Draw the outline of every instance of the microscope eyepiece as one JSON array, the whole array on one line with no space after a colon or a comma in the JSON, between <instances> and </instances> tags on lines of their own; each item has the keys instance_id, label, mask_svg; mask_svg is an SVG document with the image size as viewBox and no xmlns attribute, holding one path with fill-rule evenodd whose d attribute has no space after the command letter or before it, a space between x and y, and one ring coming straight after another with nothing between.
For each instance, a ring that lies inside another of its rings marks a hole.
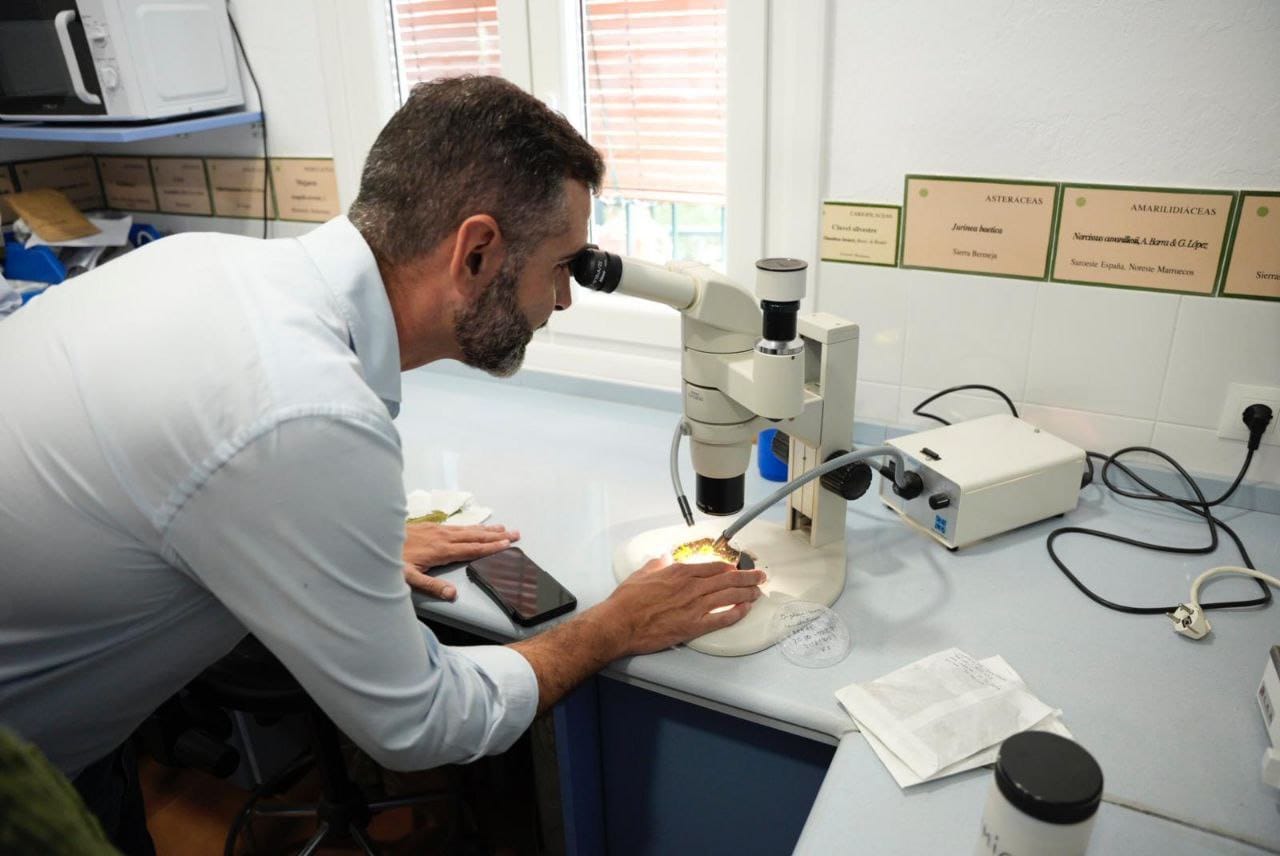
<instances>
[{"instance_id":1,"label":"microscope eyepiece","mask_svg":"<svg viewBox=\"0 0 1280 856\"><path fill-rule=\"evenodd\" d=\"M582 286L598 292L619 294L657 302L683 312L694 303L698 293L697 280L688 274L633 258L623 256L604 250L590 243L568 261L568 265L573 278Z\"/></svg>"},{"instance_id":2,"label":"microscope eyepiece","mask_svg":"<svg viewBox=\"0 0 1280 856\"><path fill-rule=\"evenodd\" d=\"M600 249L595 245L588 245L570 261L570 270L575 280L581 285L596 291L611 293L618 287L622 277L623 261L620 256Z\"/></svg>"},{"instance_id":3,"label":"microscope eyepiece","mask_svg":"<svg viewBox=\"0 0 1280 856\"><path fill-rule=\"evenodd\" d=\"M757 275L756 289L762 312L762 337L766 342L789 343L797 338L797 316L805 289L806 261L790 258L767 258L756 261Z\"/></svg>"},{"instance_id":4,"label":"microscope eyepiece","mask_svg":"<svg viewBox=\"0 0 1280 856\"><path fill-rule=\"evenodd\" d=\"M787 343L797 339L797 320L800 305L798 301L783 301L761 300L762 318L762 336L766 341Z\"/></svg>"}]
</instances>

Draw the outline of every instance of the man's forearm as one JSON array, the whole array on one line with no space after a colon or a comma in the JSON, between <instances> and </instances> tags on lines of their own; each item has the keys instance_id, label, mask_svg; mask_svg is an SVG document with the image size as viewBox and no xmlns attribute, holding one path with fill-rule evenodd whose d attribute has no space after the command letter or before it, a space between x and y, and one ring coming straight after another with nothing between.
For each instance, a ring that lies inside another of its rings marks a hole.
<instances>
[{"instance_id":1,"label":"man's forearm","mask_svg":"<svg viewBox=\"0 0 1280 856\"><path fill-rule=\"evenodd\" d=\"M539 713L549 708L583 680L622 656L660 651L732 624L741 619L761 593L758 587L766 578L761 570L740 571L722 563L687 565L664 565L656 558L626 579L606 600L565 624L509 646L529 660L537 679L539 690Z\"/></svg>"},{"instance_id":2,"label":"man's forearm","mask_svg":"<svg viewBox=\"0 0 1280 856\"><path fill-rule=\"evenodd\" d=\"M625 647L629 635L615 615L612 604L604 603L563 624L529 639L509 645L529 661L537 678L539 693L538 713L546 711L576 686L614 660L631 653Z\"/></svg>"}]
</instances>

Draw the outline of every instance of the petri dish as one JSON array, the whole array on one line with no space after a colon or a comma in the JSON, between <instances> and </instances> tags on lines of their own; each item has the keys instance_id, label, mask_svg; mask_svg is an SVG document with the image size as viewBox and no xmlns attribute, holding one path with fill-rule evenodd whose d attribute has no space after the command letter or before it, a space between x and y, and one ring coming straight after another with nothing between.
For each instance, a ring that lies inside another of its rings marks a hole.
<instances>
[{"instance_id":1,"label":"petri dish","mask_svg":"<svg viewBox=\"0 0 1280 856\"><path fill-rule=\"evenodd\" d=\"M845 621L830 608L817 603L795 600L782 605L775 614L772 620L780 651L788 661L805 668L823 668L841 662L851 650L851 636Z\"/></svg>"}]
</instances>

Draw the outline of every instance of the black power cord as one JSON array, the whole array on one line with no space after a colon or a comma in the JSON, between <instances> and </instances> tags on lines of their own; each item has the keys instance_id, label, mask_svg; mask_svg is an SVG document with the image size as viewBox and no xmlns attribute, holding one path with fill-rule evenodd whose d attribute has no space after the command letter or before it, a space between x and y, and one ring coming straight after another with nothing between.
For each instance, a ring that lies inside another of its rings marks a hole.
<instances>
[{"instance_id":1,"label":"black power cord","mask_svg":"<svg viewBox=\"0 0 1280 856\"><path fill-rule=\"evenodd\" d=\"M934 414L922 412L922 408L942 397L955 392L972 389L992 392L1004 400L1013 416L1018 417L1018 412L1013 402L1007 394L995 387L983 384L964 384L945 389L930 396L916 405L912 410L912 414L925 418L931 419L944 425L950 425L950 422Z\"/></svg>"},{"instance_id":2,"label":"black power cord","mask_svg":"<svg viewBox=\"0 0 1280 856\"><path fill-rule=\"evenodd\" d=\"M251 64L245 47L234 18L228 5L227 14L231 29L254 87L262 116L263 154L264 176L262 207L262 222L263 238L267 239L269 235L269 204L270 166L268 155L268 144L267 115L261 89Z\"/></svg>"},{"instance_id":3,"label":"black power cord","mask_svg":"<svg viewBox=\"0 0 1280 856\"><path fill-rule=\"evenodd\" d=\"M1143 501L1171 503L1202 518L1209 527L1210 543L1199 547L1179 547L1143 541L1106 531L1074 526L1061 527L1050 533L1046 540L1046 547L1052 561L1074 586L1096 603L1114 611L1141 615L1168 614L1177 609L1178 605L1147 607L1128 606L1108 600L1090 589L1070 570L1054 548L1054 542L1063 535L1074 534L1086 535L1155 551L1188 555L1200 555L1214 552L1219 544L1218 528L1226 532L1237 548L1245 567L1256 570L1242 540L1230 526L1212 513L1211 508L1223 503L1236 491L1251 463L1254 449L1249 449L1236 477L1226 491L1215 500L1206 500L1200 486L1179 463L1166 453L1151 447L1136 446L1124 448L1110 456L1088 451L1087 457L1103 460L1102 480L1107 489L1120 496ZM1130 453L1148 453L1161 458L1176 470L1183 481L1195 495L1195 500L1176 497L1153 486L1118 459ZM1273 598L1270 589L1264 582L1254 579L1262 593L1260 597L1248 600L1218 601L1199 604L1203 610L1263 606L1270 604ZM1110 474L1113 467L1150 493L1143 493L1123 488L1113 482Z\"/></svg>"},{"instance_id":4,"label":"black power cord","mask_svg":"<svg viewBox=\"0 0 1280 856\"><path fill-rule=\"evenodd\" d=\"M1137 500L1168 503L1199 516L1209 526L1210 544L1200 547L1179 547L1148 542L1101 530L1072 526L1056 528L1046 539L1046 547L1051 559L1072 584L1093 601L1109 609L1130 614L1170 614L1179 606L1137 607L1115 603L1093 592L1070 570L1055 550L1054 543L1061 536L1071 534L1087 535L1160 552L1195 555L1212 553L1219 545L1218 529L1224 531L1236 546L1245 567L1256 570L1240 537L1230 526L1212 513L1211 509L1225 502L1239 487L1250 465L1260 437L1272 417L1269 409L1255 405L1246 409L1243 416L1251 434L1245 459L1234 480L1222 495L1213 500L1206 499L1198 483L1179 463L1166 453L1151 447L1139 446L1127 447L1111 455L1091 451L1085 452L1088 471L1082 482L1082 488L1092 482L1095 476L1093 459L1102 460L1102 480L1107 489L1118 495ZM1176 497L1153 486L1120 461L1120 457L1132 453L1147 453L1159 457L1175 469L1194 495L1195 499ZM1014 416L1018 415L1014 402L1002 391L986 384L965 384L940 391L918 403L911 413L948 425L947 421L935 415L921 412L924 406L950 393L967 389L978 389L993 392L1005 401ZM1200 604L1202 610L1267 606L1273 601L1271 590L1263 581L1254 579L1262 593L1260 597L1247 600L1220 601ZM1113 467L1150 493L1144 493L1119 487L1110 479Z\"/></svg>"}]
</instances>

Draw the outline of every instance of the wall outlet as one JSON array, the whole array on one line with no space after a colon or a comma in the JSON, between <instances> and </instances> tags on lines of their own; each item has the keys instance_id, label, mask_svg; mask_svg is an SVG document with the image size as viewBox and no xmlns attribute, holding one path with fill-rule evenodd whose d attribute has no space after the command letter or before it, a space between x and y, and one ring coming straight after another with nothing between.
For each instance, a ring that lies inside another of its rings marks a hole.
<instances>
[{"instance_id":1,"label":"wall outlet","mask_svg":"<svg viewBox=\"0 0 1280 856\"><path fill-rule=\"evenodd\" d=\"M1266 404L1273 410L1273 418L1262 438L1263 445L1280 445L1280 388L1233 383L1228 388L1218 430L1218 438L1238 440L1244 442L1248 440L1249 433L1241 418L1245 408L1254 403Z\"/></svg>"}]
</instances>

